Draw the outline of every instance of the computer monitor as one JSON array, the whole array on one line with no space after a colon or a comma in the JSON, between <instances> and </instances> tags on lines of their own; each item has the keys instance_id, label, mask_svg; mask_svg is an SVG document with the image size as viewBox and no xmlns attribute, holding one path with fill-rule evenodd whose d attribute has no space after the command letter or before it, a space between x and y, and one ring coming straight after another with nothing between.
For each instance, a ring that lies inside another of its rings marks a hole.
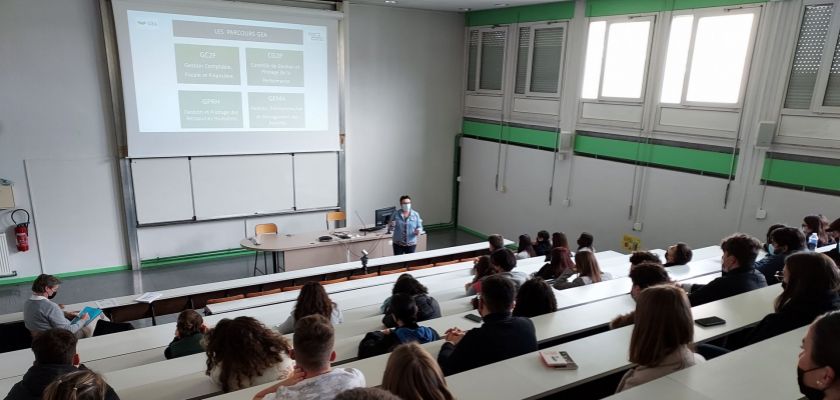
<instances>
[{"instance_id":1,"label":"computer monitor","mask_svg":"<svg viewBox=\"0 0 840 400\"><path fill-rule=\"evenodd\" d=\"M396 207L392 207L377 209L375 212L375 226L384 226L388 224L391 220L393 216L396 211Z\"/></svg>"}]
</instances>

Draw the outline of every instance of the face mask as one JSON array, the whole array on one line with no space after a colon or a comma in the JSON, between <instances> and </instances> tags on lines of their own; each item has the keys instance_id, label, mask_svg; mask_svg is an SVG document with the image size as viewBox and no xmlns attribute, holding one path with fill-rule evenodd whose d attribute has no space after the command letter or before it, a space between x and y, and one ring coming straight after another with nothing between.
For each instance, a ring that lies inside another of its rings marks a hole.
<instances>
[{"instance_id":1,"label":"face mask","mask_svg":"<svg viewBox=\"0 0 840 400\"><path fill-rule=\"evenodd\" d=\"M804 383L804 374L821 368L823 367L814 368L809 370L804 370L798 367L797 368L797 380L799 387L800 393L810 400L821 400L825 397L825 393L818 389L812 388L808 386Z\"/></svg>"},{"instance_id":2,"label":"face mask","mask_svg":"<svg viewBox=\"0 0 840 400\"><path fill-rule=\"evenodd\" d=\"M50 300L56 297L56 296L58 292L56 291L54 292L50 295L49 294L48 299L50 299Z\"/></svg>"},{"instance_id":3,"label":"face mask","mask_svg":"<svg viewBox=\"0 0 840 400\"><path fill-rule=\"evenodd\" d=\"M407 212L411 210L411 204L409 203L405 203L407 204L402 204L401 207L403 211Z\"/></svg>"},{"instance_id":4,"label":"face mask","mask_svg":"<svg viewBox=\"0 0 840 400\"><path fill-rule=\"evenodd\" d=\"M773 245L772 244L768 244L767 247L767 253L770 255L775 255L775 249Z\"/></svg>"}]
</instances>

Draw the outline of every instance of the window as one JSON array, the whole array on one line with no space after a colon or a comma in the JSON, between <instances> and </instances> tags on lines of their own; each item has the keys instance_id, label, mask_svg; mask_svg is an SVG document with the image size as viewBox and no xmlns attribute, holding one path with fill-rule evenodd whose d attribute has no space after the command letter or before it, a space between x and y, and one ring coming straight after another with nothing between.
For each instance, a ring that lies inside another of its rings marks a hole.
<instances>
[{"instance_id":1,"label":"window","mask_svg":"<svg viewBox=\"0 0 840 400\"><path fill-rule=\"evenodd\" d=\"M555 96L559 93L560 81L562 73L562 61L565 43L566 23L551 23L519 27L519 39L517 55L515 93L536 96Z\"/></svg>"},{"instance_id":2,"label":"window","mask_svg":"<svg viewBox=\"0 0 840 400\"><path fill-rule=\"evenodd\" d=\"M593 99L608 98L626 100L641 100L643 92L653 20L653 17L634 17L629 19L594 21L590 23L585 62L582 95L583 99Z\"/></svg>"},{"instance_id":3,"label":"window","mask_svg":"<svg viewBox=\"0 0 840 400\"><path fill-rule=\"evenodd\" d=\"M717 105L734 105L739 104L753 39L753 33L757 21L758 8L750 8L697 14L677 15L672 18L667 50L660 102L665 103L699 103Z\"/></svg>"},{"instance_id":4,"label":"window","mask_svg":"<svg viewBox=\"0 0 840 400\"><path fill-rule=\"evenodd\" d=\"M824 113L840 113L840 44L838 38L836 3L829 1L807 1L803 8L801 23L788 81L788 85L783 108L790 110L801 110Z\"/></svg>"},{"instance_id":5,"label":"window","mask_svg":"<svg viewBox=\"0 0 840 400\"><path fill-rule=\"evenodd\" d=\"M468 39L468 65L466 91L494 92L500 93L503 87L504 65L506 38L507 32L505 27L500 28L482 28L469 30Z\"/></svg>"}]
</instances>

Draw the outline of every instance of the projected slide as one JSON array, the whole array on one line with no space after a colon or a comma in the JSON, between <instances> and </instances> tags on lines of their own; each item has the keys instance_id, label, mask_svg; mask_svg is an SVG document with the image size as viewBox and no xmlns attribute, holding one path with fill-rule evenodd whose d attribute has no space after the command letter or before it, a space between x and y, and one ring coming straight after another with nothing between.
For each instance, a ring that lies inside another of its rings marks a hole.
<instances>
[{"instance_id":1,"label":"projected slide","mask_svg":"<svg viewBox=\"0 0 840 400\"><path fill-rule=\"evenodd\" d=\"M326 26L320 26L127 10L127 21L136 105L138 133L228 132L311 131L328 131L329 125L328 33Z\"/></svg>"}]
</instances>

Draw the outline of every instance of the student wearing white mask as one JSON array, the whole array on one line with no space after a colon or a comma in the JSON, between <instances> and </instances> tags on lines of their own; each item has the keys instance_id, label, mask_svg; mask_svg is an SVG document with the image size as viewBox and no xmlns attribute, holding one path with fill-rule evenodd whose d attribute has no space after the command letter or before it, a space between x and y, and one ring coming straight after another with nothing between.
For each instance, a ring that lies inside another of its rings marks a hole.
<instances>
[{"instance_id":1,"label":"student wearing white mask","mask_svg":"<svg viewBox=\"0 0 840 400\"><path fill-rule=\"evenodd\" d=\"M423 232L422 219L418 213L412 209L411 198L407 195L400 196L400 209L393 217L391 223L393 230L393 251L394 255L414 253L416 248L418 236Z\"/></svg>"}]
</instances>

